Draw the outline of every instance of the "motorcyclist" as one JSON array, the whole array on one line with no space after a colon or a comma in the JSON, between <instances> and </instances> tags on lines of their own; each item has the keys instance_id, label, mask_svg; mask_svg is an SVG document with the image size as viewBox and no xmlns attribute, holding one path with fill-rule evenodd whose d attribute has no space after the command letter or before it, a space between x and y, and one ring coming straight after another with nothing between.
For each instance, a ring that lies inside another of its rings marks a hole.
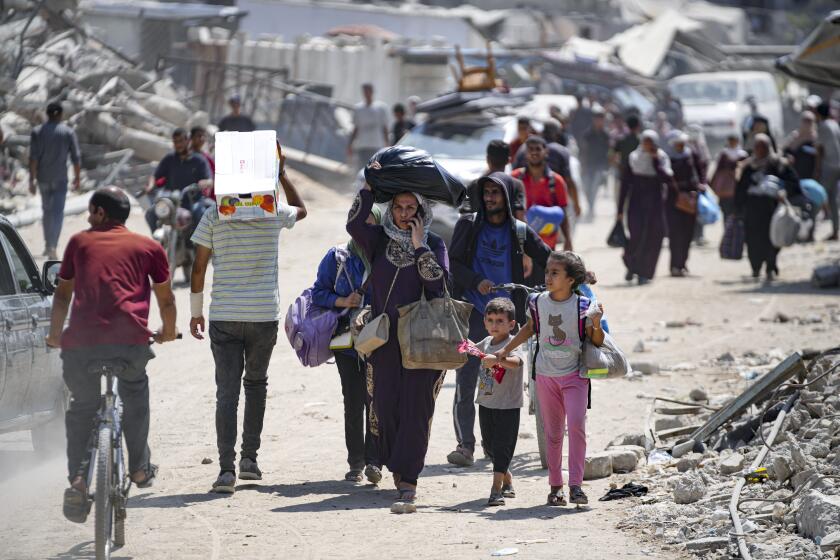
<instances>
[{"instance_id":1,"label":"motorcyclist","mask_svg":"<svg viewBox=\"0 0 840 560\"><path fill-rule=\"evenodd\" d=\"M165 187L166 189L180 191L192 184L201 184L211 178L211 172L207 161L202 154L190 151L189 137L185 129L177 128L172 132L173 151L162 158L150 179L146 188L146 193L151 193L157 188ZM146 220L152 232L156 229L157 219L153 206L146 211ZM192 211L192 203L187 207Z\"/></svg>"}]
</instances>

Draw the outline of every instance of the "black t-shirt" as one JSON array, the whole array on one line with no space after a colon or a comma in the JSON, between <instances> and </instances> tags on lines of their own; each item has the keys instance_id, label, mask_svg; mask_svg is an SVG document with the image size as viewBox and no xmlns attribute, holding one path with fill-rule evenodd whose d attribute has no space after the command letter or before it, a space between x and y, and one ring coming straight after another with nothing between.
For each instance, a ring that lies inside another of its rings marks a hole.
<instances>
[{"instance_id":1,"label":"black t-shirt","mask_svg":"<svg viewBox=\"0 0 840 560\"><path fill-rule=\"evenodd\" d=\"M400 122L395 122L392 127L392 144L396 145L405 133L411 130L416 126L414 120L406 119Z\"/></svg>"},{"instance_id":2,"label":"black t-shirt","mask_svg":"<svg viewBox=\"0 0 840 560\"><path fill-rule=\"evenodd\" d=\"M811 179L815 178L815 169L817 149L813 141L809 141L801 144L794 150L786 149L785 153L793 156L793 167L800 179Z\"/></svg>"},{"instance_id":3,"label":"black t-shirt","mask_svg":"<svg viewBox=\"0 0 840 560\"><path fill-rule=\"evenodd\" d=\"M210 169L206 158L202 155L191 151L184 160L172 151L161 159L154 173L154 178L158 180L163 178L166 182L159 187L174 190L180 190L201 180L211 178Z\"/></svg>"},{"instance_id":4,"label":"black t-shirt","mask_svg":"<svg viewBox=\"0 0 840 560\"><path fill-rule=\"evenodd\" d=\"M256 126L251 118L245 115L226 115L219 123L219 131L233 131L250 132L256 130Z\"/></svg>"}]
</instances>

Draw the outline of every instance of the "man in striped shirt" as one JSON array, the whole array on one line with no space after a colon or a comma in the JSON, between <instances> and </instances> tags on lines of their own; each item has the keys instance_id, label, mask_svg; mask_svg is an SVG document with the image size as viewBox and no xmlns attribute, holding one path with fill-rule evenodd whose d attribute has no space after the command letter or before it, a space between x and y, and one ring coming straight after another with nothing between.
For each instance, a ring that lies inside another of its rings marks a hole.
<instances>
[{"instance_id":1,"label":"man in striped shirt","mask_svg":"<svg viewBox=\"0 0 840 560\"><path fill-rule=\"evenodd\" d=\"M280 314L278 280L278 244L280 231L305 218L307 211L294 186L285 174L284 158L281 154L280 179L288 204L278 203L278 216L250 221L220 221L216 207L206 211L192 238L197 250L191 278L191 335L198 339L204 339L205 321L203 310L203 295L207 266L212 256L214 272L209 315L209 335L216 368L216 426L220 473L212 488L214 492L230 493L234 491L236 476L234 465L240 383L245 387L245 404L242 441L239 466L239 479L261 480L261 472L257 465L257 452L259 448L265 408L268 366L277 337Z\"/></svg>"}]
</instances>

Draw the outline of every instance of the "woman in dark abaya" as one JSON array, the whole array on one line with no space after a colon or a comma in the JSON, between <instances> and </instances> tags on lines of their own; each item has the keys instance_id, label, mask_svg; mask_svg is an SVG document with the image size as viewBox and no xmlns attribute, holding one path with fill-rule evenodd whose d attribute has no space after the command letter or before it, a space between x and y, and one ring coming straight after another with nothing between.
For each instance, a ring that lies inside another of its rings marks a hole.
<instances>
[{"instance_id":1,"label":"woman in dark abaya","mask_svg":"<svg viewBox=\"0 0 840 560\"><path fill-rule=\"evenodd\" d=\"M754 136L753 154L744 161L735 195L735 209L737 215L743 217L748 256L752 269L752 278L758 278L764 265L767 279L771 281L778 275L779 271L776 260L779 251L770 241L770 226L773 214L782 198L790 199L801 195L798 178L795 172L785 159L777 156L772 147L772 140L765 133Z\"/></svg>"},{"instance_id":2,"label":"woman in dark abaya","mask_svg":"<svg viewBox=\"0 0 840 560\"><path fill-rule=\"evenodd\" d=\"M655 131L647 130L642 135L639 147L630 154L627 167L622 175L617 218L618 222L623 220L623 211L626 201L629 234L629 238L624 255L624 261L627 268L626 280L630 281L637 275L639 285L646 284L653 278L666 229L664 195L666 186L671 184L673 177L669 159L666 153L658 147L659 136Z\"/></svg>"},{"instance_id":3,"label":"woman in dark abaya","mask_svg":"<svg viewBox=\"0 0 840 560\"><path fill-rule=\"evenodd\" d=\"M396 513L414 513L418 477L424 466L436 398L444 380L444 371L403 368L397 331L399 307L419 300L423 290L430 299L443 295L449 272L448 256L444 241L429 231L432 221L431 206L422 196L408 192L394 196L382 218L382 226L365 222L374 204L374 196L366 182L350 209L347 230L371 264L370 283L372 318L386 312L390 320L389 341L367 357L367 388L372 399L370 428L376 439L380 461L393 475L399 495L391 510Z\"/></svg>"},{"instance_id":4,"label":"woman in dark abaya","mask_svg":"<svg viewBox=\"0 0 840 560\"><path fill-rule=\"evenodd\" d=\"M694 213L689 213L676 206L679 195L686 195L696 201L701 188L695 161L695 155L688 145L689 137L683 132L672 138L671 165L673 172L673 181L668 189L666 211L670 256L670 274L674 277L683 277L688 272L686 266L691 242L695 232L696 217L696 203Z\"/></svg>"}]
</instances>

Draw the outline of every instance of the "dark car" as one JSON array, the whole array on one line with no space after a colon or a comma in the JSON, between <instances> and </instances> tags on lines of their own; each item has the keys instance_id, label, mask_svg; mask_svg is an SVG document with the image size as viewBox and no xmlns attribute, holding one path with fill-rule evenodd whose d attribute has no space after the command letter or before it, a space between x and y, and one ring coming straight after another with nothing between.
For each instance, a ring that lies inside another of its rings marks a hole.
<instances>
[{"instance_id":1,"label":"dark car","mask_svg":"<svg viewBox=\"0 0 840 560\"><path fill-rule=\"evenodd\" d=\"M0 336L0 349L4 358L0 361L0 433L31 430L33 445L37 452L60 448L64 441L63 416L67 401L67 395L62 377L59 350L46 347L45 340L49 330L52 299L59 263L52 261L46 262L41 273L28 249L12 224L0 216Z\"/></svg>"}]
</instances>

